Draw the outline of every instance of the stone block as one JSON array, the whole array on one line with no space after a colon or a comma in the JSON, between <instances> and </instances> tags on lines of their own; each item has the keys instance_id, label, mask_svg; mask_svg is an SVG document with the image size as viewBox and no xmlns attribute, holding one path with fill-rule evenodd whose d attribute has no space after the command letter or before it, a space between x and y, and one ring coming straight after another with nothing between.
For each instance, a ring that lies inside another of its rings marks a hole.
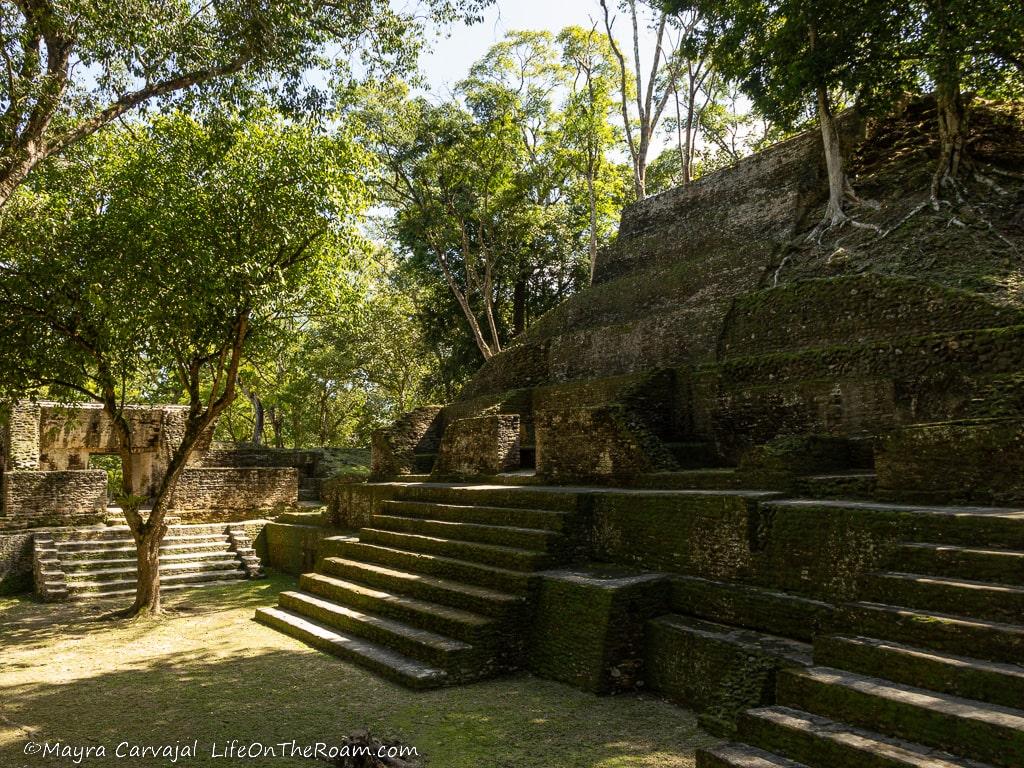
<instances>
[{"instance_id":1,"label":"stone block","mask_svg":"<svg viewBox=\"0 0 1024 768\"><path fill-rule=\"evenodd\" d=\"M3 489L4 509L0 521L0 529L17 529L55 525L88 524L102 521L107 502L107 476L103 470L71 470L53 472L31 471L10 471L3 473Z\"/></svg>"},{"instance_id":2,"label":"stone block","mask_svg":"<svg viewBox=\"0 0 1024 768\"><path fill-rule=\"evenodd\" d=\"M375 431L372 436L371 457L371 477L384 478L416 473L418 468L417 455L436 453L439 445L443 428L442 411L441 406L425 406L405 415L389 428Z\"/></svg>"},{"instance_id":3,"label":"stone block","mask_svg":"<svg viewBox=\"0 0 1024 768\"><path fill-rule=\"evenodd\" d=\"M492 475L520 468L520 420L518 415L504 414L494 414L455 420L447 426L443 435L433 473L440 476L469 476Z\"/></svg>"},{"instance_id":4,"label":"stone block","mask_svg":"<svg viewBox=\"0 0 1024 768\"><path fill-rule=\"evenodd\" d=\"M906 426L896 430L880 441L876 454L877 491L879 498L927 503L1017 504L1024 501L1024 419L992 419Z\"/></svg>"},{"instance_id":5,"label":"stone block","mask_svg":"<svg viewBox=\"0 0 1024 768\"><path fill-rule=\"evenodd\" d=\"M646 493L614 492L596 494L593 499L591 540L594 556L598 559L647 569L715 578L729 579L749 574L754 567L754 552L758 547L763 522L759 501L775 497L771 492L663 492L651 491Z\"/></svg>"},{"instance_id":6,"label":"stone block","mask_svg":"<svg viewBox=\"0 0 1024 768\"><path fill-rule=\"evenodd\" d=\"M261 554L265 565L290 574L297 575L314 571L322 552L322 543L327 537L339 535L337 530L320 526L298 525L268 522L262 531Z\"/></svg>"},{"instance_id":7,"label":"stone block","mask_svg":"<svg viewBox=\"0 0 1024 768\"><path fill-rule=\"evenodd\" d=\"M779 672L788 668L809 666L811 662L810 646L799 642L751 631L676 615L667 615L647 622L645 646L645 674L648 687L676 703L696 711L701 725L716 735L729 736L734 734L739 716L747 709L773 703L776 679Z\"/></svg>"},{"instance_id":8,"label":"stone block","mask_svg":"<svg viewBox=\"0 0 1024 768\"><path fill-rule=\"evenodd\" d=\"M536 412L535 420L538 474L556 481L595 480L626 480L648 472L674 468L674 461L663 444L639 417L626 407L614 404L594 407L562 408Z\"/></svg>"},{"instance_id":9,"label":"stone block","mask_svg":"<svg viewBox=\"0 0 1024 768\"><path fill-rule=\"evenodd\" d=\"M4 438L2 442L5 452L5 463L7 470L38 470L40 466L40 429L41 407L38 403L28 402L21 402L13 405L4 426Z\"/></svg>"},{"instance_id":10,"label":"stone block","mask_svg":"<svg viewBox=\"0 0 1024 768\"><path fill-rule=\"evenodd\" d=\"M33 587L33 534L28 532L18 533L0 534L0 595L14 594L32 591Z\"/></svg>"},{"instance_id":11,"label":"stone block","mask_svg":"<svg viewBox=\"0 0 1024 768\"><path fill-rule=\"evenodd\" d=\"M612 567L604 566L572 571L551 572L544 574L540 582L529 650L527 657L530 670L536 674L594 693L607 693L635 688L643 680L643 627L646 619L663 612L667 604L667 581L659 574L642 574Z\"/></svg>"},{"instance_id":12,"label":"stone block","mask_svg":"<svg viewBox=\"0 0 1024 768\"><path fill-rule=\"evenodd\" d=\"M170 506L173 513L190 522L234 521L252 517L252 512L263 513L272 510L282 510L296 504L298 496L298 472L295 468L277 467L188 467L183 470L171 499Z\"/></svg>"}]
</instances>

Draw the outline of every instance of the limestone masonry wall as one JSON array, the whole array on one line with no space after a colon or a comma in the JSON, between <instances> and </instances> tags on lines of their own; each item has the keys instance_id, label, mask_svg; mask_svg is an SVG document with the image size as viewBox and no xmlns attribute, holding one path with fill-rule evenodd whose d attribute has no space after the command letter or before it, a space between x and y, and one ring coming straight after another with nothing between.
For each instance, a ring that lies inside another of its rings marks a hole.
<instances>
[{"instance_id":1,"label":"limestone masonry wall","mask_svg":"<svg viewBox=\"0 0 1024 768\"><path fill-rule=\"evenodd\" d=\"M0 515L0 530L11 530L41 526L87 524L101 521L106 507L107 477L103 470L39 471L21 471L5 472L2 477L5 514Z\"/></svg>"},{"instance_id":2,"label":"limestone masonry wall","mask_svg":"<svg viewBox=\"0 0 1024 768\"><path fill-rule=\"evenodd\" d=\"M207 467L190 467L183 471L171 500L171 509L187 521L220 521L239 520L251 517L252 513L285 508L294 505L298 495L298 472L295 468Z\"/></svg>"},{"instance_id":3,"label":"limestone masonry wall","mask_svg":"<svg viewBox=\"0 0 1024 768\"><path fill-rule=\"evenodd\" d=\"M520 420L518 415L500 415L496 414L452 421L448 426L441 442L433 473L442 476L459 476L492 475L520 468Z\"/></svg>"}]
</instances>

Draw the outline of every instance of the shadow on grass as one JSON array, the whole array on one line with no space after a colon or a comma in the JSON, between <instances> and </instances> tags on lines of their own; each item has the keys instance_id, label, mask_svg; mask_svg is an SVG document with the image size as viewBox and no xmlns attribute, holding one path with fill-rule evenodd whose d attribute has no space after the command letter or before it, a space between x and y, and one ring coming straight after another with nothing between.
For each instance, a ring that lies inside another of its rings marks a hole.
<instances>
[{"instance_id":1,"label":"shadow on grass","mask_svg":"<svg viewBox=\"0 0 1024 768\"><path fill-rule=\"evenodd\" d=\"M408 691L347 663L308 648L251 620L253 605L272 603L276 592L292 580L277 578L232 592L227 587L182 597L194 610L152 623L140 634L135 626L68 622L75 632L69 637L52 628L12 649L5 644L4 659L15 664L0 668L0 766L53 766L53 758L23 756L24 744L31 739L107 748L108 757L89 760L86 765L168 766L166 759L121 760L111 754L119 742L154 746L199 743L198 758L183 763L192 766L316 766L309 760L270 758L252 760L213 758L213 744L223 753L235 739L237 744L332 743L362 727L381 738L395 738L418 749L432 768L679 768L692 765L692 748L715 741L698 729L692 714L659 701L635 697L600 698L527 675L420 693Z\"/></svg>"},{"instance_id":2,"label":"shadow on grass","mask_svg":"<svg viewBox=\"0 0 1024 768\"><path fill-rule=\"evenodd\" d=\"M184 615L209 614L275 604L279 592L296 587L297 579L289 575L272 572L266 578L165 593L163 601L168 615L161 619L132 620L112 617L112 613L131 605L132 599L124 597L64 603L45 603L30 594L5 600L4 610L0 610L0 645L6 649L22 646L45 646L56 639L65 640L84 637L112 626L131 627L140 633L159 626L163 621Z\"/></svg>"}]
</instances>

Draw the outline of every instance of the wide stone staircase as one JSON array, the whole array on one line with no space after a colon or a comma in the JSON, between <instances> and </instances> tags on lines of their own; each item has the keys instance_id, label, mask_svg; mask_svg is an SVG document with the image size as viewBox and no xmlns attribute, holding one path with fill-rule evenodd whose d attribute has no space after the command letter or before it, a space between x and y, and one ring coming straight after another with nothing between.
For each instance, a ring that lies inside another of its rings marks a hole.
<instances>
[{"instance_id":1,"label":"wide stone staircase","mask_svg":"<svg viewBox=\"0 0 1024 768\"><path fill-rule=\"evenodd\" d=\"M35 535L34 565L37 594L50 601L130 596L135 593L137 581L136 546L127 525L100 528L56 530ZM171 525L161 545L161 587L163 591L205 586L262 576L260 561L244 528L229 524Z\"/></svg>"},{"instance_id":2,"label":"wide stone staircase","mask_svg":"<svg viewBox=\"0 0 1024 768\"><path fill-rule=\"evenodd\" d=\"M361 529L357 537L327 538L316 572L302 575L298 590L281 593L277 607L258 609L257 620L321 649L360 664L407 686L427 688L481 679L519 666L528 624L534 574L568 560L577 503L577 494L493 486L463 486L435 483L400 486L393 499L382 502L369 527Z\"/></svg>"},{"instance_id":3,"label":"wide stone staircase","mask_svg":"<svg viewBox=\"0 0 1024 768\"><path fill-rule=\"evenodd\" d=\"M904 515L909 537L894 552L887 568L864 577L860 601L841 606L835 630L814 638L812 667L782 670L776 683L776 705L749 710L740 717L737 741L698 753L698 768L971 768L1024 766L1024 510L949 507L932 509L908 508Z\"/></svg>"}]
</instances>

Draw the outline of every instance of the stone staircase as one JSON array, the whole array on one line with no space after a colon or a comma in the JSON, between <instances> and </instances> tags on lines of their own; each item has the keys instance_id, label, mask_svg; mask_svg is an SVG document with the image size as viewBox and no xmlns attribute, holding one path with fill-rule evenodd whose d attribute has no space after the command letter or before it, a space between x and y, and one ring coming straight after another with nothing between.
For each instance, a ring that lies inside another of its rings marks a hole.
<instances>
[{"instance_id":1,"label":"stone staircase","mask_svg":"<svg viewBox=\"0 0 1024 768\"><path fill-rule=\"evenodd\" d=\"M134 595L137 581L136 548L127 525L101 528L57 530L35 536L34 565L37 593L47 601L72 600ZM243 527L229 524L171 525L161 547L161 587L163 591L203 586L262 576L260 562Z\"/></svg>"},{"instance_id":2,"label":"stone staircase","mask_svg":"<svg viewBox=\"0 0 1024 768\"><path fill-rule=\"evenodd\" d=\"M895 550L888 569L864 577L860 601L842 606L835 631L814 638L813 667L781 671L776 685L776 705L747 711L740 719L737 742L698 753L698 768L800 768L971 768L1024 766L1024 511L953 507L909 512L907 529L915 534Z\"/></svg>"},{"instance_id":3,"label":"stone staircase","mask_svg":"<svg viewBox=\"0 0 1024 768\"><path fill-rule=\"evenodd\" d=\"M281 593L278 606L258 610L255 619L319 648L360 664L412 688L427 688L481 679L519 666L531 604L530 595L535 573L569 559L569 532L575 518L576 494L490 487L424 483L400 487L394 499L382 502L369 527L360 530L358 537L327 538L316 572L302 575L298 590Z\"/></svg>"}]
</instances>

